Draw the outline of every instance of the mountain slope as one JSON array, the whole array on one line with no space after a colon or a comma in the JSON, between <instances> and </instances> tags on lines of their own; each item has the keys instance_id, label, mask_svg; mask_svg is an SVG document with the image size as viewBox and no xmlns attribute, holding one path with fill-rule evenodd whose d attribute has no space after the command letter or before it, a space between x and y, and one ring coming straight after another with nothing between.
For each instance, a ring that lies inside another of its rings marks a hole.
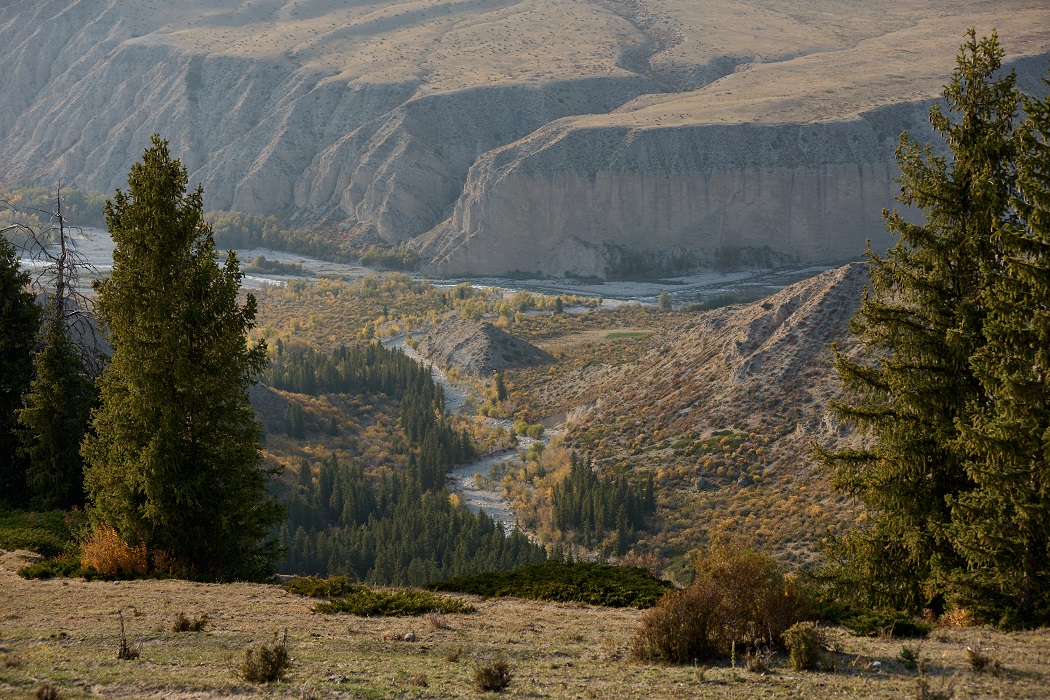
<instances>
[{"instance_id":1,"label":"mountain slope","mask_svg":"<svg viewBox=\"0 0 1050 700\"><path fill-rule=\"evenodd\" d=\"M119 186L155 130L170 140L213 209L289 213L297 223L339 218L352 236L395 243L406 241L421 252L429 273L498 274L513 271L602 276L624 272L624 261L642 254L655 272L672 258L689 265L744 264L855 258L869 236L878 247L886 242L877 212L893 203L893 150L900 130L928 135L924 112L950 74L957 47L969 25L984 34L996 26L1025 86L1037 88L1050 54L1050 8L1033 0L982 1L891 0L875 6L832 0L789 5L773 0L717 0L701 5L685 0L386 0L382 3L341 3L330 0L191 0L176 4L150 0L48 0L0 4L0 160L5 181L35 180L109 191Z\"/></svg>"}]
</instances>

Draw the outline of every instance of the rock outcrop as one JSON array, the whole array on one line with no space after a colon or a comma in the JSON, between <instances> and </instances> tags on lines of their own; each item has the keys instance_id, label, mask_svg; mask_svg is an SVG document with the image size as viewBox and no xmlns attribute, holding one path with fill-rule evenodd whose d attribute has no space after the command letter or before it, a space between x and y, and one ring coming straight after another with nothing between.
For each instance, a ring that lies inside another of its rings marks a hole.
<instances>
[{"instance_id":1,"label":"rock outcrop","mask_svg":"<svg viewBox=\"0 0 1050 700\"><path fill-rule=\"evenodd\" d=\"M420 354L441 366L448 366L476 376L489 377L493 371L545 363L554 360L548 353L486 322L478 322L460 318L448 318L420 340L418 348Z\"/></svg>"}]
</instances>

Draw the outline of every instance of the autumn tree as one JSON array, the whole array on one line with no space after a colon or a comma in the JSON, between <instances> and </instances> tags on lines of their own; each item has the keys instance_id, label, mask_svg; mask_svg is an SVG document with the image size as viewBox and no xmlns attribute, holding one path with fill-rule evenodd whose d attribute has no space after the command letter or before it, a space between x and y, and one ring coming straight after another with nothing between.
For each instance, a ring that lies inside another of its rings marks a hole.
<instances>
[{"instance_id":1,"label":"autumn tree","mask_svg":"<svg viewBox=\"0 0 1050 700\"><path fill-rule=\"evenodd\" d=\"M210 227L202 219L202 189L187 194L186 168L169 154L167 142L155 135L141 162L132 165L126 192L118 191L105 207L106 224L115 242L112 277L96 284L99 316L115 352L100 380L100 404L92 419L93 432L84 443L85 475L93 521L111 526L130 543L145 545L148 552L164 551L197 578L252 579L269 575L277 551L268 531L280 519L280 509L265 490L272 472L262 466L260 448L261 430L246 391L266 362L265 346L248 347L246 334L254 324L256 305L253 295L237 300L242 273L232 250L220 267Z\"/></svg>"}]
</instances>

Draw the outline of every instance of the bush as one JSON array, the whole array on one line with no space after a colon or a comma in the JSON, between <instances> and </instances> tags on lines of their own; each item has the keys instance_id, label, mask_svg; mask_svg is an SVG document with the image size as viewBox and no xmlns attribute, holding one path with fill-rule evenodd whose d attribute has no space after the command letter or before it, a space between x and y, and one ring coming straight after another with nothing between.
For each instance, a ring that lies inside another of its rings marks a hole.
<instances>
[{"instance_id":1,"label":"bush","mask_svg":"<svg viewBox=\"0 0 1050 700\"><path fill-rule=\"evenodd\" d=\"M245 651L243 659L236 670L238 677L248 682L255 683L268 683L282 680L291 665L291 661L287 647L287 630L279 640L275 631L270 642L250 646Z\"/></svg>"},{"instance_id":2,"label":"bush","mask_svg":"<svg viewBox=\"0 0 1050 700\"><path fill-rule=\"evenodd\" d=\"M882 636L909 638L924 638L929 634L932 628L929 624L917 621L911 616L903 612L888 610L873 610L855 615L843 621L843 625L856 635L869 637Z\"/></svg>"},{"instance_id":3,"label":"bush","mask_svg":"<svg viewBox=\"0 0 1050 700\"><path fill-rule=\"evenodd\" d=\"M643 614L640 626L631 642L630 655L635 660L679 663L714 657L719 653L715 630L720 618L719 610L723 592L709 581L699 580L685 589L668 594L658 605Z\"/></svg>"},{"instance_id":4,"label":"bush","mask_svg":"<svg viewBox=\"0 0 1050 700\"><path fill-rule=\"evenodd\" d=\"M90 576L90 572L84 572L79 560L71 556L64 556L56 558L43 560L37 563L20 568L17 573L21 577L27 579L46 579L55 577L64 578L70 578L82 575Z\"/></svg>"},{"instance_id":5,"label":"bush","mask_svg":"<svg viewBox=\"0 0 1050 700\"><path fill-rule=\"evenodd\" d=\"M146 575L148 568L148 557L145 545L134 547L125 542L113 528L106 525L100 525L93 530L85 540L81 548L81 566L86 569L92 568L105 577L129 576L134 577Z\"/></svg>"},{"instance_id":6,"label":"bush","mask_svg":"<svg viewBox=\"0 0 1050 700\"><path fill-rule=\"evenodd\" d=\"M793 668L799 671L816 669L821 661L821 652L824 642L822 634L812 622L800 622L787 629L783 635L783 641Z\"/></svg>"},{"instance_id":7,"label":"bush","mask_svg":"<svg viewBox=\"0 0 1050 700\"><path fill-rule=\"evenodd\" d=\"M520 567L510 572L495 572L459 577L427 585L428 589L439 591L467 593L489 597L513 597L560 602L574 602L611 607L649 608L656 604L673 586L668 582L659 580L647 569L640 567L612 566L593 563L568 563L556 561L548 561Z\"/></svg>"},{"instance_id":8,"label":"bush","mask_svg":"<svg viewBox=\"0 0 1050 700\"><path fill-rule=\"evenodd\" d=\"M493 691L500 691L506 688L513 678L513 671L504 655L500 654L487 663L480 662L476 663L473 674L474 688L480 692Z\"/></svg>"},{"instance_id":9,"label":"bush","mask_svg":"<svg viewBox=\"0 0 1050 700\"><path fill-rule=\"evenodd\" d=\"M457 599L434 595L428 591L413 589L403 589L395 591L379 591L359 586L342 598L331 599L316 606L314 611L324 613L347 613L360 616L413 616L436 612L445 613L474 613L476 608Z\"/></svg>"},{"instance_id":10,"label":"bush","mask_svg":"<svg viewBox=\"0 0 1050 700\"><path fill-rule=\"evenodd\" d=\"M209 617L205 614L194 620L185 616L184 612L180 610L177 615L172 627L172 630L177 633L190 631L195 632L201 632L206 625Z\"/></svg>"},{"instance_id":11,"label":"bush","mask_svg":"<svg viewBox=\"0 0 1050 700\"><path fill-rule=\"evenodd\" d=\"M300 576L292 579L283 586L290 592L300 595L319 598L339 598L361 589L360 585L355 583L345 576L336 576L323 579L312 577L304 577Z\"/></svg>"},{"instance_id":12,"label":"bush","mask_svg":"<svg viewBox=\"0 0 1050 700\"><path fill-rule=\"evenodd\" d=\"M804 613L803 599L793 579L786 577L770 557L750 551L719 547L708 556L694 560L697 577L685 590L667 595L657 606L646 612L631 644L631 657L637 660L681 663L728 655L735 648L780 646L784 632Z\"/></svg>"},{"instance_id":13,"label":"bush","mask_svg":"<svg viewBox=\"0 0 1050 700\"><path fill-rule=\"evenodd\" d=\"M57 510L44 512L9 511L0 515L0 549L11 550L28 550L50 557L58 557L76 551L75 532L80 526L83 515L81 511L67 512Z\"/></svg>"}]
</instances>

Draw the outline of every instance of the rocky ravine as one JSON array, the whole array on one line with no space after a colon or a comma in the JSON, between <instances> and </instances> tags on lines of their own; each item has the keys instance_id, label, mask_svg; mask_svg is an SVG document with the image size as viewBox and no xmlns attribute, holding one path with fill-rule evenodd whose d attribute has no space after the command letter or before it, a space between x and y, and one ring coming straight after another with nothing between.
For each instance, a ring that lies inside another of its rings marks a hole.
<instances>
[{"instance_id":1,"label":"rocky ravine","mask_svg":"<svg viewBox=\"0 0 1050 700\"><path fill-rule=\"evenodd\" d=\"M932 0L892 0L875 7L825 0L789 8L773 0L713 0L702 7L684 0L651 5L643 0L402 0L356 6L325 0L191 0L177 5L154 0L47 0L0 5L0 158L3 181L26 179L107 190L120 186L154 130L168 138L213 208L287 213L310 220L335 214L359 235L412 242L436 274L498 274L513 270L604 276L638 262L657 267L671 254L686 264L764 264L855 257L868 236L885 243L878 211L892 203L893 149L901 129L924 130L926 108L946 80L966 27L997 28L1026 85L1045 73L1050 9L1033 0L965 1L946 7Z\"/></svg>"}]
</instances>

